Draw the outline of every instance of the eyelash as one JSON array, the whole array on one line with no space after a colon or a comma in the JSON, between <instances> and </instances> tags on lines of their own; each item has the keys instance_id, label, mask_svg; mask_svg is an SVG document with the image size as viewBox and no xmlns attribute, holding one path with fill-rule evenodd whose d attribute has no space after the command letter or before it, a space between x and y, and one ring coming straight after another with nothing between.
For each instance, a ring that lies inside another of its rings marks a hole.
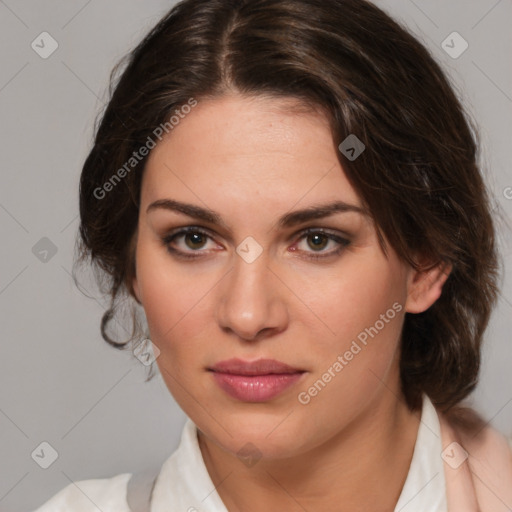
<instances>
[{"instance_id":1,"label":"eyelash","mask_svg":"<svg viewBox=\"0 0 512 512\"><path fill-rule=\"evenodd\" d=\"M338 255L350 244L350 240L318 228L309 228L299 234L298 242L310 235L318 234L322 235L339 244L339 247L326 253L307 252L306 258L314 260L319 260ZM189 234L199 234L213 240L212 236L206 231L198 227L193 226L189 226L170 233L162 238L162 242L169 253L181 259L191 260L202 257L200 254L195 255L181 251L171 247L171 243L180 237ZM202 253L206 251L197 250L192 252Z\"/></svg>"}]
</instances>

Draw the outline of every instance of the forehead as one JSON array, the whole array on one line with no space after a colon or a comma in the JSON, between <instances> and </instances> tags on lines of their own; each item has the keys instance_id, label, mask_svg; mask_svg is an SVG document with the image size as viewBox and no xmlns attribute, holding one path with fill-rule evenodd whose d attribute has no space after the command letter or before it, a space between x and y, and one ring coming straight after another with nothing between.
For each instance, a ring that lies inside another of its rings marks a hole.
<instances>
[{"instance_id":1,"label":"forehead","mask_svg":"<svg viewBox=\"0 0 512 512\"><path fill-rule=\"evenodd\" d=\"M207 203L244 197L249 207L249 199L255 197L270 204L287 203L288 209L300 200L303 205L326 200L342 200L360 206L359 198L348 181L339 160L337 147L332 138L328 118L317 111L313 111L291 99L230 95L197 103L153 149L148 159L144 173L142 196L142 202L153 201L166 194L180 194L196 200L201 197Z\"/></svg>"}]
</instances>

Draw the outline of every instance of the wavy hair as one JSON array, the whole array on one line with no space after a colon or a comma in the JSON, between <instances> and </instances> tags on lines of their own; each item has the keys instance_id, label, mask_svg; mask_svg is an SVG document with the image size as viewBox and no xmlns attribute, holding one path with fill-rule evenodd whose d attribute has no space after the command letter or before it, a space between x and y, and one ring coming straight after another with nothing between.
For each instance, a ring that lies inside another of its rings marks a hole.
<instances>
[{"instance_id":1,"label":"wavy hair","mask_svg":"<svg viewBox=\"0 0 512 512\"><path fill-rule=\"evenodd\" d=\"M121 302L134 299L132 281L135 271L134 254L141 182L147 155L126 171L126 164L170 117L191 99L213 99L233 91L244 95L296 99L304 109L321 111L329 120L334 145L338 146L349 134L354 134L367 146L363 154L353 162L338 154L348 179L373 217L384 253L389 242L401 260L423 271L443 262L454 266L440 297L426 312L406 315L402 333L400 373L403 393L411 410L419 408L423 391L444 412L465 398L477 386L482 338L497 297L499 266L490 200L478 163L478 138L474 123L462 107L452 84L425 47L409 32L380 9L365 0L185 0L174 6L112 72L108 105L97 122L93 146L82 168L79 197L80 219L77 265L86 261L94 267L111 304L102 319L101 330L104 340L121 349L144 332L134 313L130 340L119 341L106 332ZM125 165L125 172L104 198L97 192Z\"/></svg>"}]
</instances>

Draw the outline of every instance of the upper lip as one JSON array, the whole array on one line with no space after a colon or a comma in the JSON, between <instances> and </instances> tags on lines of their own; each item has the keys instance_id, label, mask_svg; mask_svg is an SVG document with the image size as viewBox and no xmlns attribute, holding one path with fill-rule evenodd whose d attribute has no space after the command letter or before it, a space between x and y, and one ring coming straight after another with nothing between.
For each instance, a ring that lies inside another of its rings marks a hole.
<instances>
[{"instance_id":1,"label":"upper lip","mask_svg":"<svg viewBox=\"0 0 512 512\"><path fill-rule=\"evenodd\" d=\"M254 361L246 361L236 358L225 360L217 363L209 369L218 372L240 375L260 375L273 374L296 373L303 372L304 370L297 369L279 361L271 359L261 359Z\"/></svg>"}]
</instances>

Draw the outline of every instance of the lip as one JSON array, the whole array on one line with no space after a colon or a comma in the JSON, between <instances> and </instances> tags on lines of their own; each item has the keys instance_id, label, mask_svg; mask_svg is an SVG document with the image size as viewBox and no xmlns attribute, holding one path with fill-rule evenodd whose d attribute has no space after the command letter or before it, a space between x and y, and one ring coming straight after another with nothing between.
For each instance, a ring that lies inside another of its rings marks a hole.
<instances>
[{"instance_id":1,"label":"lip","mask_svg":"<svg viewBox=\"0 0 512 512\"><path fill-rule=\"evenodd\" d=\"M212 368L208 368L219 387L232 397L239 400L249 402L263 402L272 399L297 382L306 371L298 369L272 359L261 359L250 362L237 359L231 359L215 364Z\"/></svg>"},{"instance_id":2,"label":"lip","mask_svg":"<svg viewBox=\"0 0 512 512\"><path fill-rule=\"evenodd\" d=\"M267 359L263 358L253 361L245 361L237 358L233 358L228 360L222 361L217 363L209 369L217 372L240 375L257 375L280 374L287 374L301 372L304 370L293 367L279 361L272 359Z\"/></svg>"}]
</instances>

